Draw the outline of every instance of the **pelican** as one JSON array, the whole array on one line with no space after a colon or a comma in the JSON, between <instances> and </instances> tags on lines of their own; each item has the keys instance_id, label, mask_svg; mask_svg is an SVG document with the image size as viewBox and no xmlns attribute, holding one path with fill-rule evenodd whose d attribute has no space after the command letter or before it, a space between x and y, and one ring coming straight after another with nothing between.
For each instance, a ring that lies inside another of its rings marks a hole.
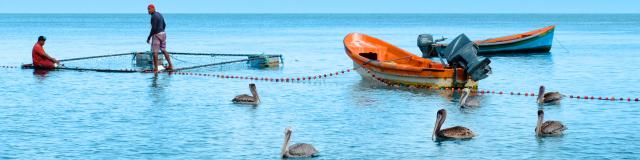
<instances>
[{"instance_id":1,"label":"pelican","mask_svg":"<svg viewBox=\"0 0 640 160\"><path fill-rule=\"evenodd\" d=\"M239 95L235 97L232 101L233 103L240 104L246 104L257 105L260 103L260 99L258 94L256 90L256 85L252 83L248 85L249 86L252 96L250 96L246 94Z\"/></svg>"},{"instance_id":2,"label":"pelican","mask_svg":"<svg viewBox=\"0 0 640 160\"><path fill-rule=\"evenodd\" d=\"M539 89L539 91L537 101L539 104L552 103L559 103L560 101L564 96L558 92L549 92L545 93L545 87L541 85Z\"/></svg>"},{"instance_id":3,"label":"pelican","mask_svg":"<svg viewBox=\"0 0 640 160\"><path fill-rule=\"evenodd\" d=\"M475 134L469 129L465 127L459 126L457 126L440 130L440 129L446 118L447 113L445 109L440 109L437 113L437 118L435 124L435 125L432 136L432 140L436 141L439 139L446 139L450 138L457 139L469 139L475 136Z\"/></svg>"},{"instance_id":4,"label":"pelican","mask_svg":"<svg viewBox=\"0 0 640 160\"><path fill-rule=\"evenodd\" d=\"M285 130L285 137L283 147L282 145L281 156L284 158L296 158L311 157L315 157L318 152L311 144L301 143L297 143L293 145L289 146L288 145L291 137L292 129L288 126Z\"/></svg>"},{"instance_id":5,"label":"pelican","mask_svg":"<svg viewBox=\"0 0 640 160\"><path fill-rule=\"evenodd\" d=\"M480 105L477 99L468 99L468 97L470 93L470 89L466 88L464 88L462 94L461 94L459 106L465 108L471 108L480 106Z\"/></svg>"},{"instance_id":6,"label":"pelican","mask_svg":"<svg viewBox=\"0 0 640 160\"><path fill-rule=\"evenodd\" d=\"M538 117L537 124L535 130L537 136L553 136L562 135L563 131L567 129L560 121L545 121L543 124L544 115L544 111L542 110L538 110Z\"/></svg>"}]
</instances>

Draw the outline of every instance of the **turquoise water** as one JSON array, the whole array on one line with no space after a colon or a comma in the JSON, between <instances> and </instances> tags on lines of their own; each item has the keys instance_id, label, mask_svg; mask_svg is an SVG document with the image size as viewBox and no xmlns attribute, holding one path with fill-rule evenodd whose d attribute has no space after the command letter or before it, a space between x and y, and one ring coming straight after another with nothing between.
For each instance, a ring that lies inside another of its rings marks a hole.
<instances>
[{"instance_id":1,"label":"turquoise water","mask_svg":"<svg viewBox=\"0 0 640 160\"><path fill-rule=\"evenodd\" d=\"M263 103L258 107L234 105L230 101L235 95L248 93L248 80L228 79L162 74L77 72L73 71L57 71L35 76L32 70L0 68L0 157L26 159L135 159L278 159L285 127L293 126L292 142L312 143L320 152L320 159L498 159L636 159L640 153L640 102L603 101L566 99L558 106L537 106L533 97L501 95L479 95L482 106L475 109L458 109L458 95L445 92L394 88L363 80L355 73L304 83L280 83L255 81ZM233 53L260 53L283 54L286 63L280 68L271 70L231 69L220 73L234 75L278 77L292 77L340 71L353 66L344 52L342 39L348 32L363 32L385 40L414 53L419 53L415 40L418 34L427 33L451 38L465 32L471 39L481 39L522 32L556 23L555 42L550 54L503 56L491 56L493 74L480 82L480 88L499 91L535 92L539 85L570 95L640 97L640 77L635 75L640 69L640 15L569 15L487 14L483 15L461 14L281 14L267 15L247 14L173 15L166 16L169 51ZM145 40L148 30L148 15L110 14L0 14L0 65L16 66L30 61L30 50L39 34L49 38L45 50L58 59L148 50ZM464 125L479 135L468 141L432 142L431 135L437 109L446 108L449 114L444 126ZM563 121L568 128L565 136L539 139L534 136L536 112L540 108L545 110L546 119Z\"/></svg>"}]
</instances>

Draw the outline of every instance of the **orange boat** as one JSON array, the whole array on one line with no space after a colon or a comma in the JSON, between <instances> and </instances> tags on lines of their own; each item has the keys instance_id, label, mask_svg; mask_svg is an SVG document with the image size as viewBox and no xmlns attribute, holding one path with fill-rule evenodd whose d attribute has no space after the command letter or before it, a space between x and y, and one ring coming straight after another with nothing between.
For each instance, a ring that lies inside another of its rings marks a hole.
<instances>
[{"instance_id":1,"label":"orange boat","mask_svg":"<svg viewBox=\"0 0 640 160\"><path fill-rule=\"evenodd\" d=\"M347 55L354 61L354 67L359 74L366 79L376 79L381 80L387 83L416 86L421 87L450 88L472 87L477 89L477 82L473 81L467 74L463 68L458 68L454 69L450 67L434 61L420 57L379 39L360 33L350 33L344 39L345 50Z\"/></svg>"}]
</instances>

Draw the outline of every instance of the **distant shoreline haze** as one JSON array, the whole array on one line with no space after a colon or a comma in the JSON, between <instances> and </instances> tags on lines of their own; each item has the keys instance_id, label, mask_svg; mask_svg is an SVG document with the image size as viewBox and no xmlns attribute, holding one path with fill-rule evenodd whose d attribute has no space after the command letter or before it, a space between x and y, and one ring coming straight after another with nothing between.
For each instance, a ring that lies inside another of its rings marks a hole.
<instances>
[{"instance_id":1,"label":"distant shoreline haze","mask_svg":"<svg viewBox=\"0 0 640 160\"><path fill-rule=\"evenodd\" d=\"M317 13L328 14L361 13L367 14L374 13L394 14L399 13L409 14L420 13L429 14L440 13L451 14L462 13L467 14L490 13L503 13L510 14L514 13L559 14L615 14L640 13L640 0L615 0L599 1L565 0L560 1L554 0L519 1L509 0L485 0L481 1L473 0L442 1L436 0L412 0L378 1L372 4L370 0L334 0L312 1L288 0L244 0L226 1L192 0L186 1L152 0L137 1L125 0L94 1L78 0L59 0L55 1L45 0L30 0L28 1L0 1L0 13L103 13L107 14L116 13L145 13L147 5L151 3L155 4L159 12L166 13L205 13L262 14L266 13L285 14L313 14Z\"/></svg>"},{"instance_id":2,"label":"distant shoreline haze","mask_svg":"<svg viewBox=\"0 0 640 160\"><path fill-rule=\"evenodd\" d=\"M368 14L375 15L640 15L640 13L177 13L167 12L163 14L200 14L204 15L208 14L219 15L223 15L227 14L232 15L244 15L242 14L250 15L254 14L258 15L259 14L284 15L288 14L295 15L302 15L307 14L314 15L312 14L321 15L343 14L346 15L370 15ZM0 14L6 14L4 15L15 14L148 14L144 12L136 13L4 13L0 12Z\"/></svg>"}]
</instances>

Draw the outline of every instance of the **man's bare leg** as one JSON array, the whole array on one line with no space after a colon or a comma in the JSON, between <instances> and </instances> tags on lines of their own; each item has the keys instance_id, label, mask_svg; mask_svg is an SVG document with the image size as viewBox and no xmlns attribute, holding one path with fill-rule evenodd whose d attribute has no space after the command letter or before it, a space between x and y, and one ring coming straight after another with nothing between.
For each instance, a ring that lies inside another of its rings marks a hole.
<instances>
[{"instance_id":1,"label":"man's bare leg","mask_svg":"<svg viewBox=\"0 0 640 160\"><path fill-rule=\"evenodd\" d=\"M168 65L167 69L169 70L173 70L173 67L169 52L166 51L166 49L162 49L162 51L166 60L167 60L168 64Z\"/></svg>"},{"instance_id":2,"label":"man's bare leg","mask_svg":"<svg viewBox=\"0 0 640 160\"><path fill-rule=\"evenodd\" d=\"M156 72L158 71L158 65L157 67L158 63L157 65L158 57L158 53L157 51L153 51L153 64L152 62L153 66L153 71Z\"/></svg>"}]
</instances>

